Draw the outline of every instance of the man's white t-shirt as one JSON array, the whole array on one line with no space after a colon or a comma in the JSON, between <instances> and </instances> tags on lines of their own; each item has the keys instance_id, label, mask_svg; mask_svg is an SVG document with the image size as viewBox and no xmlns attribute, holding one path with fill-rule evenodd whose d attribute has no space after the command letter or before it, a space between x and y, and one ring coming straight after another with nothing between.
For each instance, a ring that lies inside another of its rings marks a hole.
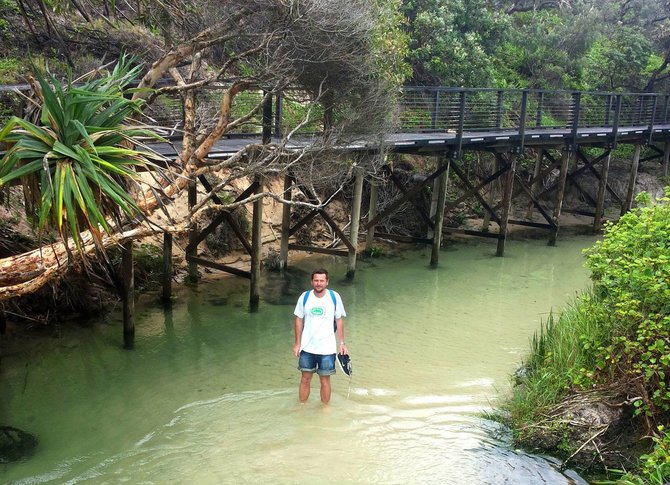
<instances>
[{"instance_id":1,"label":"man's white t-shirt","mask_svg":"<svg viewBox=\"0 0 670 485\"><path fill-rule=\"evenodd\" d=\"M303 319L303 328L300 349L313 354L326 355L337 353L337 344L334 329L334 320L347 316L339 293L333 291L336 301L336 305L333 304L333 300L329 292L333 290L326 289L323 296L319 298L310 289L308 299L303 306L304 293L300 296L294 311L294 315Z\"/></svg>"}]
</instances>

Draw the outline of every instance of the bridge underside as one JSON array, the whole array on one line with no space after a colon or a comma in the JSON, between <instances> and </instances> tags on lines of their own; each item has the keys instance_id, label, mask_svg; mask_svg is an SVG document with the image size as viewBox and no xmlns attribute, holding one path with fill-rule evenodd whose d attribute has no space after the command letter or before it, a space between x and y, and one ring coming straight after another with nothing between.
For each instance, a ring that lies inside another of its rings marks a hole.
<instances>
[{"instance_id":1,"label":"bridge underside","mask_svg":"<svg viewBox=\"0 0 670 485\"><path fill-rule=\"evenodd\" d=\"M306 251L349 257L349 274L354 275L356 256L362 250L372 251L375 238L433 245L432 264L437 264L442 238L447 234L459 234L498 239L496 255L503 256L509 225L519 225L547 231L549 243L555 244L559 232L561 213L572 213L593 218L593 231L598 231L605 219L605 201L608 197L617 207L616 217L631 208L640 163L652 162L661 164L667 174L670 139L670 125L656 125L651 132L647 126L632 126L619 130L615 137L608 129L598 128L528 130L522 134L507 131L480 133L475 132L451 133L393 134L387 140L390 152L431 158L433 168L423 176L404 179L390 163L384 167L386 178L398 194L395 199L385 201L382 211L378 206L378 186L373 182L362 180L362 174L354 174L352 184L361 186L363 194L355 197L350 229L346 231L329 212L328 204L297 219L292 219L290 206L285 206L282 230L281 265L287 265L289 251ZM634 148L625 190L617 189L608 181L611 153L616 144L631 144ZM337 236L338 247L326 247L292 241L299 230L312 222L320 217ZM384 230L383 223L400 209L410 206L426 228L425 234L403 234ZM251 272L226 267L196 257L197 245L217 225L223 223L234 224L224 215L212 222L190 245L190 261L253 279ZM453 213L465 202L480 207L482 214L478 227L455 225ZM316 204L319 199L295 174L287 174L284 195L287 200L295 190L308 201ZM494 154L488 172L475 174L463 161L463 155L469 152ZM226 158L250 140L233 138L220 141L212 152L212 157ZM532 174L518 170L519 152L532 148L536 155ZM375 152L364 141L340 148L352 152ZM578 195L580 207L565 207L566 190ZM252 244L233 226L253 260ZM641 160L640 154L642 145L647 145L653 154ZM358 225L366 240L363 248L359 249ZM304 149L310 142L304 141L293 144L296 149ZM362 200L367 200L367 213L360 217ZM426 194L432 194L430 208L425 203ZM246 196L256 188L253 184L241 197Z\"/></svg>"}]
</instances>

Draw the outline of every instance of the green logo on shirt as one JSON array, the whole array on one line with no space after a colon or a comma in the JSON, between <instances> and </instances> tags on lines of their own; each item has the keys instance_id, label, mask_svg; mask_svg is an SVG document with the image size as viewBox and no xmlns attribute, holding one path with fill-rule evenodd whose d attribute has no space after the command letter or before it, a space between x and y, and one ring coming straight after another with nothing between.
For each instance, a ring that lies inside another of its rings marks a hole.
<instances>
[{"instance_id":1,"label":"green logo on shirt","mask_svg":"<svg viewBox=\"0 0 670 485\"><path fill-rule=\"evenodd\" d=\"M316 307L311 309L310 314L316 316L322 316L324 313L324 309L321 307Z\"/></svg>"}]
</instances>

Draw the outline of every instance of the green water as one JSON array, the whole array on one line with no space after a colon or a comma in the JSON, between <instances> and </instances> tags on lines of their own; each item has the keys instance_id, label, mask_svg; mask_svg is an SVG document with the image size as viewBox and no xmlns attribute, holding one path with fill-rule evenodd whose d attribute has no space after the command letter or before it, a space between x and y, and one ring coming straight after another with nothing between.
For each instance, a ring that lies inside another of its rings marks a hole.
<instances>
[{"instance_id":1,"label":"green water","mask_svg":"<svg viewBox=\"0 0 670 485\"><path fill-rule=\"evenodd\" d=\"M0 466L0 482L29 484L42 483L379 483L388 484L573 483L545 461L513 449L479 413L494 406L498 396L510 390L509 375L517 368L539 323L589 284L580 249L593 244L591 238L572 238L550 248L545 241L508 242L505 258L496 258L494 243L473 241L443 250L439 269L428 269L429 250L405 251L401 256L361 262L354 281L347 282L342 259L310 259L292 268L288 276L265 275L260 311L251 315L247 308L247 281L231 277L179 290L173 309L167 313L150 301L138 305L136 345L134 351L122 350L119 312L92 328L70 329L28 351L5 355L0 370L0 423L20 428L39 436L40 446L30 459ZM293 355L293 307L301 291L309 286L309 271L323 264L331 268L331 286L342 294L347 312L346 333L354 370L352 381L339 374L333 378L333 398L328 409L319 404L316 378L308 404L297 404L298 373Z\"/></svg>"}]
</instances>

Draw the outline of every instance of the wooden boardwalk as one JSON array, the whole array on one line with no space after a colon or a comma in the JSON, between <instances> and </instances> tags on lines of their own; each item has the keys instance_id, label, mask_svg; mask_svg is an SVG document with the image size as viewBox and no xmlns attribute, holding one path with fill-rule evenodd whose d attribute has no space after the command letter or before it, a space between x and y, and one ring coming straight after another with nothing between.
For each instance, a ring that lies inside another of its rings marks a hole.
<instances>
[{"instance_id":1,"label":"wooden boardwalk","mask_svg":"<svg viewBox=\"0 0 670 485\"><path fill-rule=\"evenodd\" d=\"M383 139L383 148L391 152L433 158L432 170L404 183L390 165L386 168L386 179L400 195L378 208L378 181L365 179L363 172L355 169L352 177L353 195L350 224L346 232L328 212L328 206L321 206L295 222L289 205L284 205L281 238L280 265L287 265L289 251L309 251L348 257L348 276L354 276L357 256L362 249L372 250L376 237L432 245L431 265L437 265L444 234L457 233L497 239L496 255L503 256L509 224L518 224L546 230L550 244L556 244L562 211L571 211L593 217L593 231L598 231L604 219L604 202L607 195L619 206L621 215L632 207L637 174L641 163L657 159L667 177L670 154L670 96L650 93L594 93L563 91L480 89L430 87L408 87L403 90L396 124ZM258 305L261 251L262 200L253 203L252 235L250 241L225 209L205 229L192 226L186 251L190 274L197 278L197 266L206 266L251 279L250 306L252 310ZM319 145L326 127L326 118L311 125L311 132L298 132L288 141L281 136L293 129L284 122L282 97L275 95L272 104L249 123L259 132L246 133L241 129L218 140L209 153L209 159L227 159L251 144L281 144L287 150L303 151ZM251 270L230 267L198 256L198 245L221 223L229 224L251 257ZM427 233L414 235L381 233L376 227L408 203L427 228ZM322 218L341 242L340 247L320 247L295 243L294 235L316 217ZM625 193L618 193L608 181L611 153L620 143L634 146L632 158L626 168L629 174ZM479 205L484 213L484 223L480 229L445 226L446 216L466 200ZM333 148L342 152L377 154L380 150L379 140L351 137ZM472 174L463 160L466 152L487 152L494 156L490 174ZM318 205L320 198L290 172L285 176L283 197L289 201L298 190L306 200ZM165 233L165 270L164 299L170 299L172 235ZM520 177L516 163L526 149L533 149L535 164L532 176ZM176 160L181 150L181 140L175 139L170 142L152 146L168 159ZM563 208L567 186L577 191L589 209ZM181 120L180 111L172 117L156 121L168 133L175 133ZM201 183L208 193L212 190L204 176L189 186L189 206L194 207L197 197L195 183ZM256 179L237 199L241 201L261 191L262 181ZM523 197L529 209L521 216L512 213L512 202ZM599 186L594 194L579 184L584 176L592 177ZM433 194L429 210L419 199L422 193ZM127 281L132 281L132 262L124 265ZM653 155L640 160L642 147L648 147ZM368 201L367 212L361 217L361 206L364 199ZM359 245L359 231L366 234L364 246ZM133 245L127 245L123 255L131 257ZM450 187L447 201L447 187L450 180L458 181ZM212 196L212 203L220 205L221 201Z\"/></svg>"}]
</instances>

